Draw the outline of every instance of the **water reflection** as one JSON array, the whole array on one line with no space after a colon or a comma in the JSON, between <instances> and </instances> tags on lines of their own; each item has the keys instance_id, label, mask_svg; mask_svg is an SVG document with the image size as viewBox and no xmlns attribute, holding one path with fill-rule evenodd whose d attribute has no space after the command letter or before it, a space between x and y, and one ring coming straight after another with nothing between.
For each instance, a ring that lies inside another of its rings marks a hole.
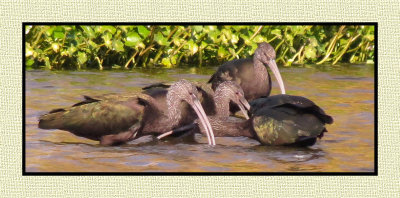
<instances>
[{"instance_id":1,"label":"water reflection","mask_svg":"<svg viewBox=\"0 0 400 198\"><path fill-rule=\"evenodd\" d=\"M347 65L340 67L324 66L309 66L298 68L281 68L282 76L285 81L288 94L304 96L314 101L326 111L335 118L335 123L327 126L328 132L317 144L308 148L262 146L256 141L245 137L229 138L216 138L218 145L214 147L208 146L206 138L197 134L194 142L157 142L151 137L147 136L117 147L108 147L100 146L97 142L78 137L62 130L42 130L37 128L38 117L52 109L71 105L82 99L82 95L96 95L114 92L119 93L140 91L140 87L159 82L169 82L184 78L194 81L206 82L216 68L190 68L170 70L164 69L136 69L128 72L94 71L77 72L73 71L30 71L26 72L26 171L33 171L114 172L199 171L237 171L244 172L259 171L263 172L286 171L320 171L324 172L347 171L373 171L374 161L374 91L373 66L367 65ZM274 81L272 94L279 94L279 89Z\"/></svg>"}]
</instances>

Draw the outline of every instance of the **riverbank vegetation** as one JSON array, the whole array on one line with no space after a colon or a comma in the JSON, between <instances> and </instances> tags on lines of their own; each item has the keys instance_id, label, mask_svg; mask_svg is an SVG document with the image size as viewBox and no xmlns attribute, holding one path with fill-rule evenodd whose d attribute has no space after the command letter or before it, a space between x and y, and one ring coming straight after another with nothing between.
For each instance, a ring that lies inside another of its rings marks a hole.
<instances>
[{"instance_id":1,"label":"riverbank vegetation","mask_svg":"<svg viewBox=\"0 0 400 198\"><path fill-rule=\"evenodd\" d=\"M199 25L192 26L172 25L121 25L117 26L103 25L61 25L49 26L36 25L32 26L25 26L25 64L27 69L51 69L55 70L70 69L129 69L139 67L153 67L158 66L170 68L186 65L194 65L199 67L211 65L215 66L230 60L251 57L260 42L269 42L275 49L277 54L276 60L279 65L289 66L296 64L330 64L334 65L338 63L373 63L374 55L374 26L356 25L328 25L324 26L318 25L306 25L302 26L294 25L252 25L248 26L234 25L203 26Z\"/></svg>"}]
</instances>

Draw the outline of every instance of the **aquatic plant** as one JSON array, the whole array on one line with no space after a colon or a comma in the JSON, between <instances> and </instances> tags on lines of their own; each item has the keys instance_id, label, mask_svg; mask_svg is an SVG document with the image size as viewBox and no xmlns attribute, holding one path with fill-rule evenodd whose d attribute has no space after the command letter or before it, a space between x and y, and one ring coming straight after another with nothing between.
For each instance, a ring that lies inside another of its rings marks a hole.
<instances>
[{"instance_id":1,"label":"aquatic plant","mask_svg":"<svg viewBox=\"0 0 400 198\"><path fill-rule=\"evenodd\" d=\"M374 26L356 25L343 25L339 26L331 25L264 25L204 25L185 26L181 25L120 25L116 26L104 25L94 25L90 26L84 25L30 25L25 27L25 54L26 60L25 64L27 69L35 68L56 69L110 69L160 66L170 68L185 65L196 65L200 67L206 65L218 65L226 61L239 58L250 57L254 52L259 42L268 42L274 47L277 53L276 60L280 65L289 66L296 64L321 64L329 63L333 65L339 62L352 63L373 63L374 55Z\"/></svg>"}]
</instances>

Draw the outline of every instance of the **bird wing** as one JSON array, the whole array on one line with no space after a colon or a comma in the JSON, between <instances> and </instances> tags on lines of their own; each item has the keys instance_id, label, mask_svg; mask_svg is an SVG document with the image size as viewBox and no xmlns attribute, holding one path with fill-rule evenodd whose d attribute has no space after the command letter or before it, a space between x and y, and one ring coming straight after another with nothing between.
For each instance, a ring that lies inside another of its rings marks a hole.
<instances>
[{"instance_id":1,"label":"bird wing","mask_svg":"<svg viewBox=\"0 0 400 198\"><path fill-rule=\"evenodd\" d=\"M325 113L323 109L322 109L312 101L306 98L301 96L297 96L282 94L278 95L270 96L269 97L256 99L250 102L251 108L251 113L255 113L260 110L264 108L272 108L277 107L275 108L281 107L294 108L298 109L304 113L308 113L313 114L323 121L324 123L328 123L329 124L333 123L333 118Z\"/></svg>"},{"instance_id":2,"label":"bird wing","mask_svg":"<svg viewBox=\"0 0 400 198\"><path fill-rule=\"evenodd\" d=\"M236 81L242 78L248 77L242 73L246 72L242 70L245 68L253 65L252 60L253 59L238 59L236 60L230 61L225 63L220 66L217 70L211 77L208 82L208 83L212 83L212 89L215 90L218 86L221 83L225 81L235 81L240 85L242 83Z\"/></svg>"},{"instance_id":3,"label":"bird wing","mask_svg":"<svg viewBox=\"0 0 400 198\"><path fill-rule=\"evenodd\" d=\"M133 125L141 120L144 112L144 105L139 101L143 98L137 97L120 97L117 100L114 96L109 95L102 98L98 97L93 98L87 96L84 101L78 103L70 107L51 111L47 114L40 116L39 121L39 127L46 129L60 129L70 131L76 135L92 139L98 140L98 138L104 135L115 134L129 129Z\"/></svg>"},{"instance_id":4,"label":"bird wing","mask_svg":"<svg viewBox=\"0 0 400 198\"><path fill-rule=\"evenodd\" d=\"M253 128L257 135L260 141L265 144L276 145L281 145L292 144L298 141L305 137L310 138L315 138L321 135L325 131L325 124L318 117L314 115L309 113L305 113L296 108L281 106L283 107L279 107L269 108L265 107L259 110L252 118Z\"/></svg>"}]
</instances>

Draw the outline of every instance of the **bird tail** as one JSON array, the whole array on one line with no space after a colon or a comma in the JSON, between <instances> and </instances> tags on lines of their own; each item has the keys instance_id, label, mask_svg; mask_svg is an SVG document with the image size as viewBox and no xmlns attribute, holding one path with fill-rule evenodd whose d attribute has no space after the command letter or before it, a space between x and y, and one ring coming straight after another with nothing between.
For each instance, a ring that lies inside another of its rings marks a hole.
<instances>
[{"instance_id":1,"label":"bird tail","mask_svg":"<svg viewBox=\"0 0 400 198\"><path fill-rule=\"evenodd\" d=\"M148 86L142 88L142 90L148 90L152 88L168 88L172 85L171 84L163 83L154 83L156 84L152 84Z\"/></svg>"},{"instance_id":2,"label":"bird tail","mask_svg":"<svg viewBox=\"0 0 400 198\"><path fill-rule=\"evenodd\" d=\"M216 77L216 76L217 75L213 74L210 79L209 79L207 83L212 83Z\"/></svg>"},{"instance_id":3,"label":"bird tail","mask_svg":"<svg viewBox=\"0 0 400 198\"><path fill-rule=\"evenodd\" d=\"M63 124L63 117L65 110L63 109L57 109L50 111L50 112L39 117L39 125L38 123L39 128L44 129L57 129L62 128Z\"/></svg>"},{"instance_id":4,"label":"bird tail","mask_svg":"<svg viewBox=\"0 0 400 198\"><path fill-rule=\"evenodd\" d=\"M312 137L302 136L298 138L295 143L292 144L295 146L303 147L310 146L311 146L315 144L317 139L316 137Z\"/></svg>"}]
</instances>

